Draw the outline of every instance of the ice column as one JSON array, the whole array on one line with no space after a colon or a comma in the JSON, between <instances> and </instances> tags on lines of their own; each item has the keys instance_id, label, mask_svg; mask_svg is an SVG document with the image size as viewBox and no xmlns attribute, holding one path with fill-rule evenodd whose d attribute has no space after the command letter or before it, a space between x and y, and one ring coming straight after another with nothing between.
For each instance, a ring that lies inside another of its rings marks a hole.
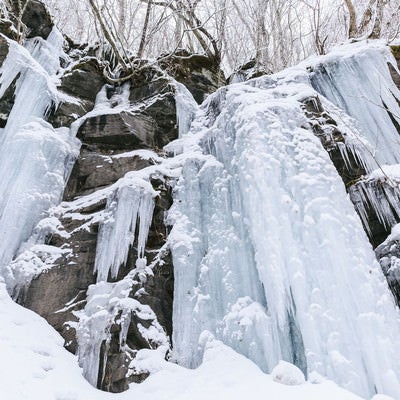
<instances>
[{"instance_id":1,"label":"ice column","mask_svg":"<svg viewBox=\"0 0 400 400\"><path fill-rule=\"evenodd\" d=\"M266 371L270 371L280 359L295 363L306 373L315 371L332 379L344 387L366 397L377 392L400 397L399 319L390 291L357 215L347 195L342 182L319 140L312 133L301 106L299 93L311 90L291 77L290 81L270 88L261 80L230 86L220 113L211 127L205 128L201 136L202 149L188 158L176 190L171 218L176 222L170 238L175 271L174 331L174 352L178 362L191 367L198 365L202 359L201 333L207 331L253 360Z\"/></svg>"},{"instance_id":2,"label":"ice column","mask_svg":"<svg viewBox=\"0 0 400 400\"><path fill-rule=\"evenodd\" d=\"M0 130L0 168L2 175L0 186L0 268L8 264L16 254L21 243L29 237L34 227L49 208L60 200L70 164L69 160L77 150L77 143L69 135L68 129L54 130L51 125L44 121L45 115L51 105L58 102L58 95L55 87L56 75L59 68L59 58L62 53L62 35L54 28L47 41L37 38L27 41L26 49L13 41L9 41L9 52L0 70L0 99L12 82L16 79L15 101L5 128Z\"/></svg>"}]
</instances>

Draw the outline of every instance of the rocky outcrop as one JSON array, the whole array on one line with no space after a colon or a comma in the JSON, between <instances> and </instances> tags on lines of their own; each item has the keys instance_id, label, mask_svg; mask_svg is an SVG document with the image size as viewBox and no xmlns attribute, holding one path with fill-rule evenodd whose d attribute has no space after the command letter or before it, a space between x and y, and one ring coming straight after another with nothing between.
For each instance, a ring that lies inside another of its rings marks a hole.
<instances>
[{"instance_id":1,"label":"rocky outcrop","mask_svg":"<svg viewBox=\"0 0 400 400\"><path fill-rule=\"evenodd\" d=\"M391 63L388 63L388 65L392 78L396 85L400 88L400 75ZM392 53L397 63L397 66L399 70L400 68L400 46L396 46L392 45L391 48Z\"/></svg>"},{"instance_id":2,"label":"rocky outcrop","mask_svg":"<svg viewBox=\"0 0 400 400\"><path fill-rule=\"evenodd\" d=\"M43 2L36 0L29 0L25 7L25 2L21 2L17 0L13 0L10 2L11 8L11 17L16 26L18 18L22 13L21 19L22 23L25 27L25 38L41 37L47 39L54 25L51 17Z\"/></svg>"},{"instance_id":3,"label":"rocky outcrop","mask_svg":"<svg viewBox=\"0 0 400 400\"><path fill-rule=\"evenodd\" d=\"M226 79L223 73L217 64L213 60L206 56L197 54L191 54L184 50L180 50L171 55L162 56L158 61L159 66L179 82L185 85L192 94L194 98L198 103L202 103L208 94L215 92L218 88L226 84Z\"/></svg>"},{"instance_id":4,"label":"rocky outcrop","mask_svg":"<svg viewBox=\"0 0 400 400\"><path fill-rule=\"evenodd\" d=\"M94 107L97 95L106 82L103 76L102 68L98 60L93 57L85 57L78 62L73 64L71 68L67 69L61 78L59 90L69 96L69 100L63 101L55 111L54 109L49 118L54 127L66 126L70 126L77 118L81 117L91 111Z\"/></svg>"},{"instance_id":5,"label":"rocky outcrop","mask_svg":"<svg viewBox=\"0 0 400 400\"><path fill-rule=\"evenodd\" d=\"M127 173L158 165L160 157L157 153L165 145L178 136L174 87L173 81L163 72L153 67L143 68L130 81L121 85L106 84L97 60L90 58L84 58L67 72L61 79L60 91L78 101L66 101L52 113L49 120L56 126L69 126L76 120L77 137L82 141L81 150L70 175L64 195L64 202L53 213L52 217L57 220L57 227L48 231L46 235L46 245L63 250L51 267L34 278L28 286L18 292L18 301L41 315L61 333L69 350L76 353L78 347L75 326L88 301L88 288L97 286L97 275L94 269L99 230L106 212L107 203L113 191L113 185ZM169 251L165 246L168 228L165 224L165 214L173 202L167 177L156 175L150 179L151 185L158 193L144 255L151 266L144 275L136 273L138 253L136 241L130 248L126 264L120 266L117 277L108 276L109 284L127 281L130 289L126 295L151 311L152 317L143 313L131 312L125 342L121 345L122 316L120 311L107 328L110 337L101 344L100 364L97 386L103 390L119 392L127 389L129 383L142 381L149 374L143 371L135 372L129 366L139 348L155 348L160 344L144 334L143 329L151 329L153 325L160 327L166 339L163 343L167 343L172 331L173 267ZM87 114L94 106L99 95L103 106L94 112Z\"/></svg>"},{"instance_id":6,"label":"rocky outcrop","mask_svg":"<svg viewBox=\"0 0 400 400\"><path fill-rule=\"evenodd\" d=\"M14 102L15 85L18 75L7 89L1 99L0 106L0 128L4 128L7 122L9 114L13 106ZM0 69L8 54L9 48L8 42L5 37L0 34ZM1 25L2 21L0 19L0 33L1 31Z\"/></svg>"},{"instance_id":7,"label":"rocky outcrop","mask_svg":"<svg viewBox=\"0 0 400 400\"><path fill-rule=\"evenodd\" d=\"M382 243L390 233L390 227L397 222L395 218L389 223L385 224L370 203L366 209L365 204L365 184L368 185L370 191L378 196L380 204L387 204L387 208L392 208L386 195L390 189L388 184L383 181L369 180L365 181L366 170L361 161L362 158L357 158L354 152L349 149L346 151L347 144L345 134L338 129L338 124L324 109L318 97L311 97L303 100L303 106L307 117L311 123L314 134L320 139L321 143L329 155L333 163L344 183L357 212L358 212L363 223L371 243L375 247ZM386 185L386 193L383 187Z\"/></svg>"},{"instance_id":8,"label":"rocky outcrop","mask_svg":"<svg viewBox=\"0 0 400 400\"><path fill-rule=\"evenodd\" d=\"M379 245L376 249L376 254L388 283L389 286L395 298L397 304L400 308L400 237L397 235L393 235L388 237L386 241Z\"/></svg>"},{"instance_id":9,"label":"rocky outcrop","mask_svg":"<svg viewBox=\"0 0 400 400\"><path fill-rule=\"evenodd\" d=\"M6 19L0 19L0 33L13 40L17 40L17 33L14 25L10 20ZM1 58L1 54L0 56Z\"/></svg>"},{"instance_id":10,"label":"rocky outcrop","mask_svg":"<svg viewBox=\"0 0 400 400\"><path fill-rule=\"evenodd\" d=\"M242 65L229 76L228 81L229 84L233 83L246 81L255 78L273 73L267 69L266 66L257 63L256 59L253 59Z\"/></svg>"}]
</instances>

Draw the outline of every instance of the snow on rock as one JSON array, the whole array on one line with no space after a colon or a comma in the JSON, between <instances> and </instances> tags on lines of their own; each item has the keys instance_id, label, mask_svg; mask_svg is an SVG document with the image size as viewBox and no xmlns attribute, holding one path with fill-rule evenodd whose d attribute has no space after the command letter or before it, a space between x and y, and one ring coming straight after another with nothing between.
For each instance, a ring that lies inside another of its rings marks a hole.
<instances>
[{"instance_id":1,"label":"snow on rock","mask_svg":"<svg viewBox=\"0 0 400 400\"><path fill-rule=\"evenodd\" d=\"M278 365L271 370L271 376L274 381L286 385L300 385L305 383L305 378L303 372L293 364L280 360Z\"/></svg>"},{"instance_id":2,"label":"snow on rock","mask_svg":"<svg viewBox=\"0 0 400 400\"><path fill-rule=\"evenodd\" d=\"M121 348L125 345L128 330L131 320L131 314L137 315L142 320L148 322L148 327L140 326L138 328L151 345L155 346L162 345L169 347L169 341L163 329L158 322L156 316L149 306L142 304L135 299L129 297L130 291L133 284L133 280L130 276L116 283L100 282L89 287L87 295L87 303L84 309L75 313L78 318L78 323L70 323L76 330L78 342L78 358L85 377L94 387L98 382L101 348L103 342L108 345L111 338L111 328L118 318L121 329L119 341ZM106 351L103 356L106 357L107 353Z\"/></svg>"}]
</instances>

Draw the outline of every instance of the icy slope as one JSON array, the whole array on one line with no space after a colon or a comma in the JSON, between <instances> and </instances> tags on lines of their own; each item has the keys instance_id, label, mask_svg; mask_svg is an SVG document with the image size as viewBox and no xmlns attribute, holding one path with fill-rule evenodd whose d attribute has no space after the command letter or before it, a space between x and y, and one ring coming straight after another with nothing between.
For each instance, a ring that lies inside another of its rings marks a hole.
<instances>
[{"instance_id":1,"label":"icy slope","mask_svg":"<svg viewBox=\"0 0 400 400\"><path fill-rule=\"evenodd\" d=\"M266 371L270 371L280 359L295 363L307 374L315 371L334 380L342 386L366 397L378 392L400 397L399 328L399 315L361 223L327 154L307 123L301 103L305 98L316 95L304 70L292 69L276 76L231 86L212 96L204 107L205 116L200 114L194 121L187 137L168 148L188 155L175 194L174 208L170 216L175 224L170 236L175 270L174 337L174 355L179 363L191 367L199 366L204 352L199 340L204 329L210 331L219 339L255 362ZM371 165L368 143L359 137L360 156L365 158L364 165ZM343 119L352 123L350 131L357 136L353 122L342 111ZM382 57L382 49L375 50L374 57ZM328 108L338 110L324 100Z\"/></svg>"}]
</instances>

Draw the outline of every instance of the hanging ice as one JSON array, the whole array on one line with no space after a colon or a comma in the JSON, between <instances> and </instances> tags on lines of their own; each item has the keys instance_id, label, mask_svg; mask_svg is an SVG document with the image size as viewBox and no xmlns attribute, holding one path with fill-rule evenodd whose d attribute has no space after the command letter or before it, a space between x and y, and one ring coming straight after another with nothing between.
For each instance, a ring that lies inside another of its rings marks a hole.
<instances>
[{"instance_id":1,"label":"hanging ice","mask_svg":"<svg viewBox=\"0 0 400 400\"><path fill-rule=\"evenodd\" d=\"M388 47L380 45L366 47L364 44L356 44L349 48L345 47L349 53L339 53L340 57L331 57L329 54L322 64L317 65L311 75L311 80L315 89L359 122L359 130L365 135L372 147L377 161L382 164L400 163L400 154L398 150L399 143L399 134L393 121L397 121L398 127L400 123L400 92L392 80L388 66L388 62L395 68L396 63Z\"/></svg>"},{"instance_id":2,"label":"hanging ice","mask_svg":"<svg viewBox=\"0 0 400 400\"><path fill-rule=\"evenodd\" d=\"M21 243L28 238L37 222L43 217L46 210L60 200L70 165L70 161L76 151L76 142L70 137L68 129L54 130L51 125L43 120L50 107L58 102L58 96L55 85L63 39L60 33L55 28L46 41L40 38L30 39L24 48L13 41L9 41L9 52L0 70L0 99L12 82L16 79L15 102L4 129L0 129L0 168L2 175L0 186L0 269L9 263L16 253Z\"/></svg>"},{"instance_id":3,"label":"hanging ice","mask_svg":"<svg viewBox=\"0 0 400 400\"><path fill-rule=\"evenodd\" d=\"M167 336L157 320L156 316L150 307L142 304L137 300L129 297L133 282L133 278L129 275L117 283L99 282L89 287L87 295L87 303L84 309L75 313L80 321L71 324L76 330L78 345L78 355L79 363L83 370L83 375L93 386L97 386L98 382L100 365L106 366L107 349L103 353L104 360L101 364L100 358L102 345L108 346L111 338L111 329L117 318L121 326L119 341L120 347L124 347L125 345L132 314L138 316L141 320L148 321L148 328L138 324L138 328L151 345L169 345ZM100 371L100 380L105 373Z\"/></svg>"},{"instance_id":4,"label":"hanging ice","mask_svg":"<svg viewBox=\"0 0 400 400\"><path fill-rule=\"evenodd\" d=\"M198 109L198 106L193 97L186 87L182 84L176 81L174 82L175 90L175 97L176 111L179 133L180 138L184 137L188 132L190 128L191 123L195 116Z\"/></svg>"},{"instance_id":5,"label":"hanging ice","mask_svg":"<svg viewBox=\"0 0 400 400\"><path fill-rule=\"evenodd\" d=\"M105 215L105 220L100 226L96 250L95 269L97 273L97 282L106 281L110 271L112 279L116 277L120 266L126 263L129 250L135 240L136 225L137 219L139 219L137 239L138 243L137 247L138 259L137 263L141 263L144 257L144 251L147 238L152 219L154 206L154 202L153 198L156 194L150 183L137 178L133 184L125 185L123 184L116 189L108 200Z\"/></svg>"},{"instance_id":6,"label":"hanging ice","mask_svg":"<svg viewBox=\"0 0 400 400\"><path fill-rule=\"evenodd\" d=\"M233 85L228 88L215 118L210 119L210 127L200 132L192 131L201 147L192 146L193 138L189 138L188 157L174 195L174 207L169 216L176 223L170 236L175 272L174 323L174 354L179 363L192 367L199 365L202 358L202 332L208 331L257 363L268 372L282 359L297 364L306 374L315 371L334 380L344 387L366 397L372 396L376 391L400 397L399 328L399 316L381 270L340 178L319 141L308 128L300 100L313 93L304 74L294 71L298 74L259 79L248 84Z\"/></svg>"}]
</instances>

